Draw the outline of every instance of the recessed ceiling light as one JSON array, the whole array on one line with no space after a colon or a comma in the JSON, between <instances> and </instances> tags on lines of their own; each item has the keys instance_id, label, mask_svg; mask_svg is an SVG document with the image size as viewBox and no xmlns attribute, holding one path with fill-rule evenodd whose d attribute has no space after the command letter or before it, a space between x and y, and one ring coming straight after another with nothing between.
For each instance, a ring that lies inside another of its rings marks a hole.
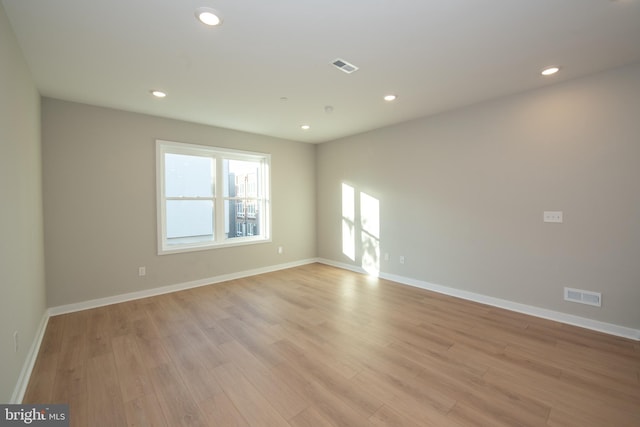
<instances>
[{"instance_id":1,"label":"recessed ceiling light","mask_svg":"<svg viewBox=\"0 0 640 427\"><path fill-rule=\"evenodd\" d=\"M163 98L167 96L168 95L164 92L159 90L151 90L150 93L154 96L158 98Z\"/></svg>"},{"instance_id":2,"label":"recessed ceiling light","mask_svg":"<svg viewBox=\"0 0 640 427\"><path fill-rule=\"evenodd\" d=\"M554 74L558 72L561 69L557 66L551 66L546 68L541 71L541 74L545 76L549 76Z\"/></svg>"},{"instance_id":3,"label":"recessed ceiling light","mask_svg":"<svg viewBox=\"0 0 640 427\"><path fill-rule=\"evenodd\" d=\"M310 126L306 124L302 125L301 124L301 129L304 130L309 130L310 128Z\"/></svg>"},{"instance_id":4,"label":"recessed ceiling light","mask_svg":"<svg viewBox=\"0 0 640 427\"><path fill-rule=\"evenodd\" d=\"M216 26L222 24L222 19L219 13L214 9L206 7L201 7L196 10L195 15L199 21L206 25L211 26Z\"/></svg>"},{"instance_id":5,"label":"recessed ceiling light","mask_svg":"<svg viewBox=\"0 0 640 427\"><path fill-rule=\"evenodd\" d=\"M383 99L388 102L393 101L397 99L397 96L392 94L388 94L390 95L385 95Z\"/></svg>"}]
</instances>

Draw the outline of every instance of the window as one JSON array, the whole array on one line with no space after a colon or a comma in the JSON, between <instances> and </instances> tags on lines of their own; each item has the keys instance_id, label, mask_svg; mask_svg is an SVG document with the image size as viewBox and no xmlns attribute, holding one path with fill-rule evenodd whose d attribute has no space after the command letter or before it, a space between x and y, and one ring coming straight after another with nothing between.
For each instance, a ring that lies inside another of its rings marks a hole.
<instances>
[{"instance_id":1,"label":"window","mask_svg":"<svg viewBox=\"0 0 640 427\"><path fill-rule=\"evenodd\" d=\"M269 176L270 158L268 154L248 152L158 140L156 144L158 219L158 253L162 254L206 249L224 246L270 241L270 229Z\"/></svg>"}]
</instances>

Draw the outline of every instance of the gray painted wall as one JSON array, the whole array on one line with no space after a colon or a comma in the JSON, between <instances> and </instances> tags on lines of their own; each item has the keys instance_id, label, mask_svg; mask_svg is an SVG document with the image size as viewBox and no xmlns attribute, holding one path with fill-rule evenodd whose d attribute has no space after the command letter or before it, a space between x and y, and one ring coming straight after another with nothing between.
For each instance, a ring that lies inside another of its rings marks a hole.
<instances>
[{"instance_id":1,"label":"gray painted wall","mask_svg":"<svg viewBox=\"0 0 640 427\"><path fill-rule=\"evenodd\" d=\"M0 295L0 402L9 402L28 353L46 309L45 302L42 205L39 96L11 29L4 10L0 4ZM19 332L19 352L14 351L14 330Z\"/></svg>"},{"instance_id":2,"label":"gray painted wall","mask_svg":"<svg viewBox=\"0 0 640 427\"><path fill-rule=\"evenodd\" d=\"M44 98L42 102L42 129L45 229L45 248L47 275L48 303L50 307L192 281L231 273L313 258L316 252L315 203L315 146L307 144L127 112ZM156 217L155 147L156 139L271 153L272 204L273 226L271 243L157 256ZM147 275L138 277L138 266L145 266ZM277 246L284 246L284 255L277 255Z\"/></svg>"},{"instance_id":3,"label":"gray painted wall","mask_svg":"<svg viewBox=\"0 0 640 427\"><path fill-rule=\"evenodd\" d=\"M318 255L327 259L360 266L364 249L359 243L355 263L342 253L341 184L346 183L380 201L380 258L389 253L390 261L378 260L383 272L629 327L640 328L640 68L639 64L367 133L320 145L317 157ZM603 307L597 308L563 301L563 286L603 292ZM564 224L544 224L541 217L544 210L564 211ZM406 264L399 264L399 255L405 255Z\"/></svg>"},{"instance_id":4,"label":"gray painted wall","mask_svg":"<svg viewBox=\"0 0 640 427\"><path fill-rule=\"evenodd\" d=\"M316 146L205 126L51 99L40 100L4 12L0 6L0 291L0 402L9 401L46 308L316 257L360 265L366 249L384 272L640 329L640 190L640 64ZM272 153L273 243L163 256L156 255L155 138ZM356 220L357 256L352 263L342 252L341 184L345 183L379 201L379 253L360 243L362 227ZM561 301L563 285L603 292L603 308L577 305ZM543 210L564 210L564 224L542 224ZM13 351L13 331L20 332L20 351ZM147 276L139 278L137 267L146 266ZM282 244L285 254L277 255L276 248ZM43 243L43 192L45 230ZM397 262L401 254L407 263Z\"/></svg>"}]
</instances>

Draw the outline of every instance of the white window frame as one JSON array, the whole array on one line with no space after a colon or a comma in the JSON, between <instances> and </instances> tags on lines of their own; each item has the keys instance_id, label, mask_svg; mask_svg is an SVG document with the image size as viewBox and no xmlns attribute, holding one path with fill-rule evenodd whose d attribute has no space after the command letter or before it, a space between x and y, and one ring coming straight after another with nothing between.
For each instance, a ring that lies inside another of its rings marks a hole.
<instances>
[{"instance_id":1,"label":"white window frame","mask_svg":"<svg viewBox=\"0 0 640 427\"><path fill-rule=\"evenodd\" d=\"M156 163L157 239L158 254L161 255L243 245L271 242L270 162L269 154L177 142L162 140L156 140ZM215 160L214 198L214 239L210 241L191 243L174 244L168 245L166 235L166 217L165 176L165 154L182 154L209 157ZM235 237L236 230L231 230L234 237L226 238L225 222L224 169L223 164L224 160L235 160L258 161L261 165L258 191L263 195L260 199L264 199L264 213L260 219L260 228L264 232L258 236Z\"/></svg>"}]
</instances>

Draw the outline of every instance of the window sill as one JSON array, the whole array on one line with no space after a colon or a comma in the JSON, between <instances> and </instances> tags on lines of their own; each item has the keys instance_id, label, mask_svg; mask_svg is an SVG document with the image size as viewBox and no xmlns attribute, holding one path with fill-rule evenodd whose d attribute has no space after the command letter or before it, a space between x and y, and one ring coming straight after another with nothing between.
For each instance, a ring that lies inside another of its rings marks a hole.
<instances>
[{"instance_id":1,"label":"window sill","mask_svg":"<svg viewBox=\"0 0 640 427\"><path fill-rule=\"evenodd\" d=\"M240 246L252 245L272 242L271 238L257 237L234 238L223 241L225 242L213 243L208 242L204 244L181 245L174 248L170 247L163 247L158 249L158 255L167 255L179 253L183 253L201 251L219 249Z\"/></svg>"}]
</instances>

